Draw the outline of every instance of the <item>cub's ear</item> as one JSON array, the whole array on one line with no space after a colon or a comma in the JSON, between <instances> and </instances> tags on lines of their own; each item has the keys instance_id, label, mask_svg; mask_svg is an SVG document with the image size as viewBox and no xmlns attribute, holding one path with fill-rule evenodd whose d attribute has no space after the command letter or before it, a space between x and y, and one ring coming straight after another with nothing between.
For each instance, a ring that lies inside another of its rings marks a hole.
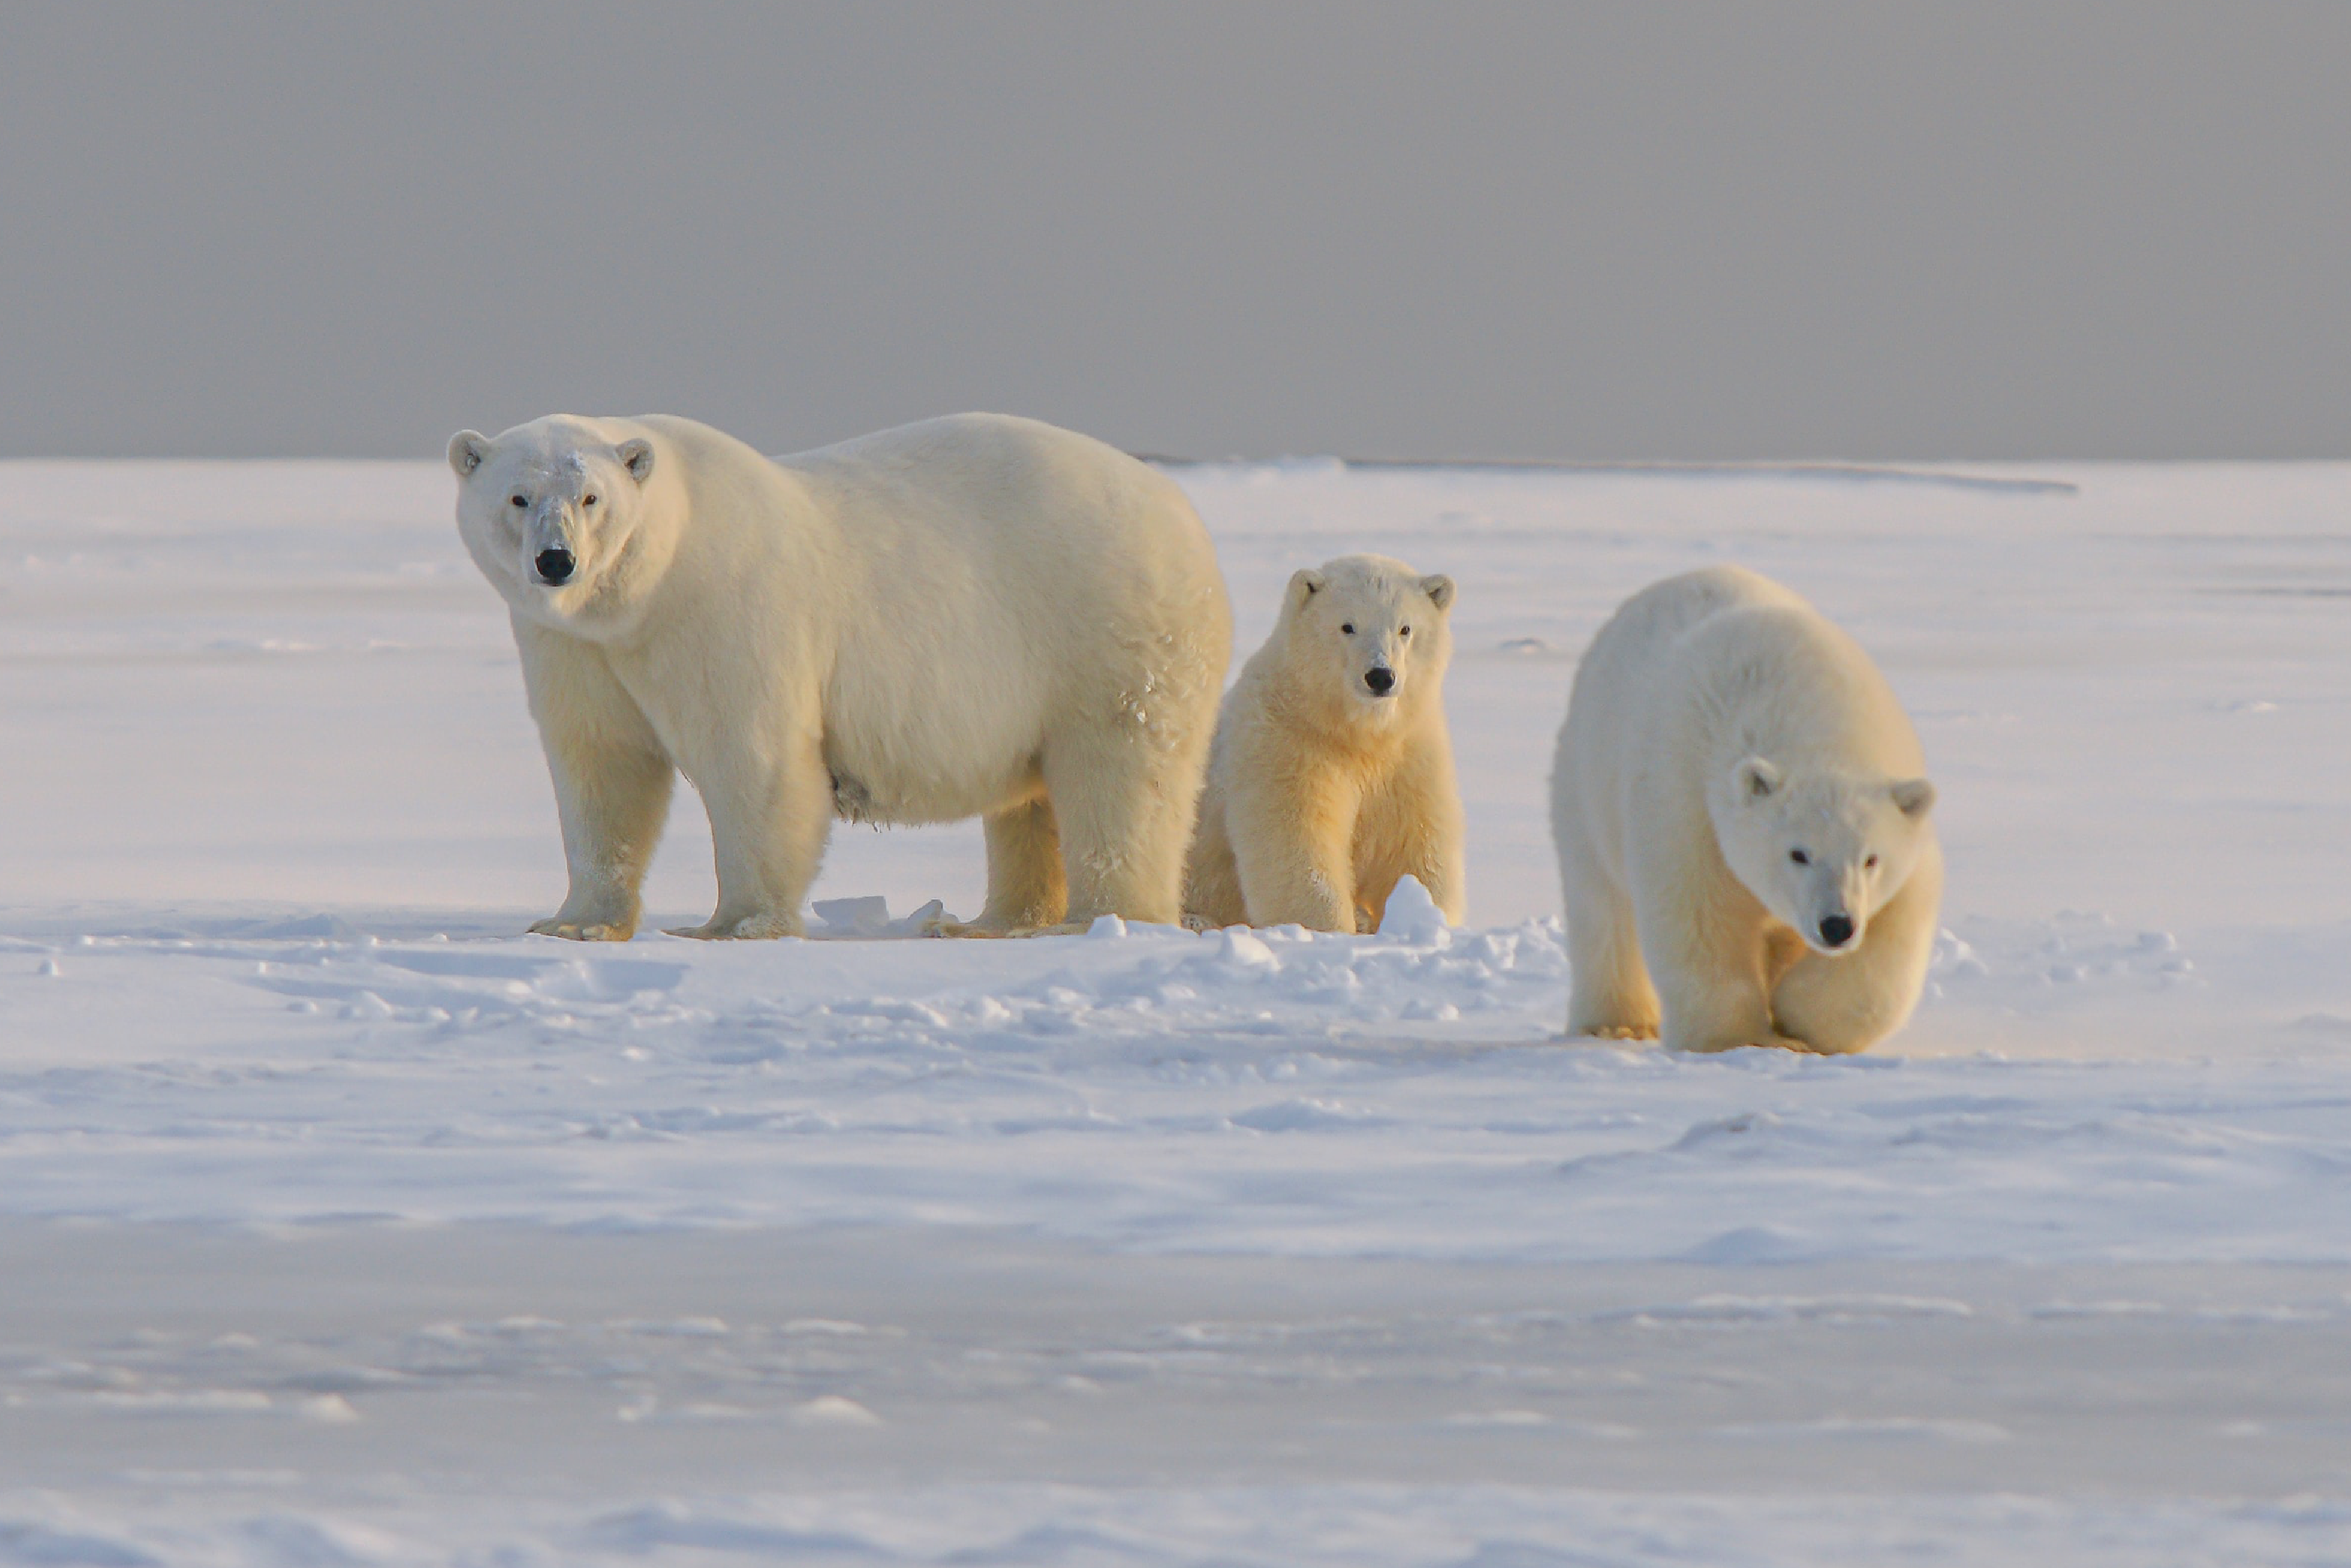
<instances>
[{"instance_id":1,"label":"cub's ear","mask_svg":"<svg viewBox=\"0 0 2351 1568\"><path fill-rule=\"evenodd\" d=\"M488 455L489 440L477 432L468 429L460 432L451 438L447 450L447 456L451 466L460 478L468 478L478 469Z\"/></svg>"},{"instance_id":2,"label":"cub's ear","mask_svg":"<svg viewBox=\"0 0 2351 1568\"><path fill-rule=\"evenodd\" d=\"M651 442L643 438L633 438L620 444L616 449L616 456L624 465L633 479L641 485L647 481L653 470L653 451Z\"/></svg>"},{"instance_id":3,"label":"cub's ear","mask_svg":"<svg viewBox=\"0 0 2351 1568\"><path fill-rule=\"evenodd\" d=\"M1456 584L1450 577L1443 574L1435 574L1419 579L1419 587L1440 612L1448 612L1456 597Z\"/></svg>"},{"instance_id":4,"label":"cub's ear","mask_svg":"<svg viewBox=\"0 0 2351 1568\"><path fill-rule=\"evenodd\" d=\"M1732 777L1734 798L1741 803L1759 801L1771 796L1782 785L1782 774L1775 765L1761 758L1750 756L1734 768Z\"/></svg>"},{"instance_id":5,"label":"cub's ear","mask_svg":"<svg viewBox=\"0 0 2351 1568\"><path fill-rule=\"evenodd\" d=\"M1321 571L1311 569L1301 569L1292 575L1286 591L1287 601L1291 610L1299 608L1326 586L1326 580Z\"/></svg>"},{"instance_id":6,"label":"cub's ear","mask_svg":"<svg viewBox=\"0 0 2351 1568\"><path fill-rule=\"evenodd\" d=\"M1915 819L1923 818L1931 809L1937 798L1936 789L1929 780L1922 778L1894 782L1888 789L1896 808L1906 816Z\"/></svg>"}]
</instances>

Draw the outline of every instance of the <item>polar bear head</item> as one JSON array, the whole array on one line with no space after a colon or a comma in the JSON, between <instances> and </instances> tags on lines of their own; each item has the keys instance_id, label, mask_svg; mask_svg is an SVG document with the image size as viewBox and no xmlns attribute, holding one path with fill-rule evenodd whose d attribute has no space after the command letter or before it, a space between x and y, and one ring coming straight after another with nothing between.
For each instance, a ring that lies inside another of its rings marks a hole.
<instances>
[{"instance_id":1,"label":"polar bear head","mask_svg":"<svg viewBox=\"0 0 2351 1568\"><path fill-rule=\"evenodd\" d=\"M1732 768L1709 803L1719 842L1729 868L1774 917L1794 929L1814 951L1831 955L1853 951L1861 944L1868 922L1904 885L1926 844L1935 789L1925 778L1896 779L1784 768L1761 757L1750 756Z\"/></svg>"},{"instance_id":2,"label":"polar bear head","mask_svg":"<svg viewBox=\"0 0 2351 1568\"><path fill-rule=\"evenodd\" d=\"M1453 580L1441 574L1423 575L1398 559L1373 555L1351 555L1293 574L1285 597L1280 634L1290 667L1307 687L1349 723L1365 722L1383 728L1401 722L1400 716L1436 697L1450 654L1448 615L1456 592Z\"/></svg>"},{"instance_id":3,"label":"polar bear head","mask_svg":"<svg viewBox=\"0 0 2351 1568\"><path fill-rule=\"evenodd\" d=\"M655 444L647 432L622 422L549 416L489 438L468 429L451 438L447 456L460 481L457 517L462 537L480 570L514 609L531 620L580 635L614 634L632 624L645 594L665 567L675 539L659 524L662 508L652 492L658 466Z\"/></svg>"}]
</instances>

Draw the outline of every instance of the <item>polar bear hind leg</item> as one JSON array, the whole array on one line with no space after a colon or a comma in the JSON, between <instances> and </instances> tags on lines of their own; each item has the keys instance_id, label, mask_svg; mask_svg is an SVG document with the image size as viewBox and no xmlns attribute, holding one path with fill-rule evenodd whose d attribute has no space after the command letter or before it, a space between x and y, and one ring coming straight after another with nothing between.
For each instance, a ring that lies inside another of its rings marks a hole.
<instances>
[{"instance_id":1,"label":"polar bear hind leg","mask_svg":"<svg viewBox=\"0 0 2351 1568\"><path fill-rule=\"evenodd\" d=\"M1184 864L1196 808L1198 758L1152 743L1142 736L1106 727L1101 731L1050 737L1042 759L1050 812L1059 828L1068 894L1067 924L1082 929L1103 914L1145 923L1172 925L1180 922Z\"/></svg>"},{"instance_id":2,"label":"polar bear hind leg","mask_svg":"<svg viewBox=\"0 0 2351 1568\"><path fill-rule=\"evenodd\" d=\"M1201 799L1196 833L1186 864L1184 906L1186 924L1209 929L1246 924L1248 918L1232 844L1226 827L1223 794L1212 779Z\"/></svg>"},{"instance_id":3,"label":"polar bear hind leg","mask_svg":"<svg viewBox=\"0 0 2351 1568\"><path fill-rule=\"evenodd\" d=\"M1051 803L1041 792L1036 798L984 818L988 887L986 909L972 927L973 933L1007 933L1061 925L1068 912L1069 897L1060 835Z\"/></svg>"}]
</instances>

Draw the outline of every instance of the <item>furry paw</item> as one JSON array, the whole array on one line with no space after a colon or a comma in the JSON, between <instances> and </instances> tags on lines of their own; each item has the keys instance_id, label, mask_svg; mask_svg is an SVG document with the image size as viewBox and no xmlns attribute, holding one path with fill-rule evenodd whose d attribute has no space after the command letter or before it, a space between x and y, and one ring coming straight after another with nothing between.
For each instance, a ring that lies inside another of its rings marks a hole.
<instances>
[{"instance_id":1,"label":"furry paw","mask_svg":"<svg viewBox=\"0 0 2351 1568\"><path fill-rule=\"evenodd\" d=\"M1088 923L1065 922L1044 925L1020 926L1005 926L984 923L952 922L941 920L930 924L925 929L929 935L945 937L988 939L1019 938L1043 936L1082 935L1092 928Z\"/></svg>"},{"instance_id":2,"label":"furry paw","mask_svg":"<svg viewBox=\"0 0 2351 1568\"><path fill-rule=\"evenodd\" d=\"M568 920L558 915L534 923L528 928L529 932L569 940L598 942L625 942L633 936L634 923Z\"/></svg>"},{"instance_id":3,"label":"furry paw","mask_svg":"<svg viewBox=\"0 0 2351 1568\"><path fill-rule=\"evenodd\" d=\"M1573 1029L1571 1035L1610 1040L1646 1040L1658 1038L1659 1030L1656 1024L1634 1023L1602 1025Z\"/></svg>"},{"instance_id":4,"label":"furry paw","mask_svg":"<svg viewBox=\"0 0 2351 1568\"><path fill-rule=\"evenodd\" d=\"M1674 1049L1697 1053L1715 1053L1744 1048L1782 1049L1798 1052L1814 1053L1815 1048L1802 1040L1766 1032L1749 1038L1733 1037L1676 1044Z\"/></svg>"},{"instance_id":5,"label":"furry paw","mask_svg":"<svg viewBox=\"0 0 2351 1568\"><path fill-rule=\"evenodd\" d=\"M702 940L754 940L799 936L804 934L798 917L774 913L760 913L732 918L716 917L698 927L669 928L667 935Z\"/></svg>"},{"instance_id":6,"label":"furry paw","mask_svg":"<svg viewBox=\"0 0 2351 1568\"><path fill-rule=\"evenodd\" d=\"M939 919L928 923L925 927L926 934L936 937L986 939L999 938L1013 935L1008 928L984 925L977 922L953 921Z\"/></svg>"}]
</instances>

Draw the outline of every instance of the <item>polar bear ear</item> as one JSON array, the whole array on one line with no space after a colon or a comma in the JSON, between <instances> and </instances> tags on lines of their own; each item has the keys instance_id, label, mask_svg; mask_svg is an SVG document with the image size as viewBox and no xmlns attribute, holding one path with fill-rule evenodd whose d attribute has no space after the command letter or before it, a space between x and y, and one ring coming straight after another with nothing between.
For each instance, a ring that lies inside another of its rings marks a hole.
<instances>
[{"instance_id":1,"label":"polar bear ear","mask_svg":"<svg viewBox=\"0 0 2351 1568\"><path fill-rule=\"evenodd\" d=\"M653 469L653 450L650 442L643 438L633 438L620 444L614 453L635 481L642 485L648 480Z\"/></svg>"},{"instance_id":2,"label":"polar bear ear","mask_svg":"<svg viewBox=\"0 0 2351 1568\"><path fill-rule=\"evenodd\" d=\"M1781 787L1782 776L1776 766L1762 758L1750 756L1738 764L1731 774L1734 798L1741 803L1750 803L1768 798Z\"/></svg>"},{"instance_id":3,"label":"polar bear ear","mask_svg":"<svg viewBox=\"0 0 2351 1568\"><path fill-rule=\"evenodd\" d=\"M477 432L468 429L460 432L451 438L447 450L448 462L460 478L469 478L481 465L488 455L489 445L488 439Z\"/></svg>"},{"instance_id":4,"label":"polar bear ear","mask_svg":"<svg viewBox=\"0 0 2351 1568\"><path fill-rule=\"evenodd\" d=\"M1890 786L1889 791L1896 805L1904 815L1915 819L1923 818L1931 809L1937 798L1937 792L1932 783L1923 778L1897 781Z\"/></svg>"},{"instance_id":5,"label":"polar bear ear","mask_svg":"<svg viewBox=\"0 0 2351 1568\"><path fill-rule=\"evenodd\" d=\"M1288 585L1287 601L1293 610L1303 605L1312 595L1326 587L1326 580L1322 572L1311 569L1301 569L1294 573Z\"/></svg>"},{"instance_id":6,"label":"polar bear ear","mask_svg":"<svg viewBox=\"0 0 2351 1568\"><path fill-rule=\"evenodd\" d=\"M1418 585L1440 612L1448 612L1456 597L1456 584L1450 577L1443 574L1435 574L1420 579Z\"/></svg>"}]
</instances>

